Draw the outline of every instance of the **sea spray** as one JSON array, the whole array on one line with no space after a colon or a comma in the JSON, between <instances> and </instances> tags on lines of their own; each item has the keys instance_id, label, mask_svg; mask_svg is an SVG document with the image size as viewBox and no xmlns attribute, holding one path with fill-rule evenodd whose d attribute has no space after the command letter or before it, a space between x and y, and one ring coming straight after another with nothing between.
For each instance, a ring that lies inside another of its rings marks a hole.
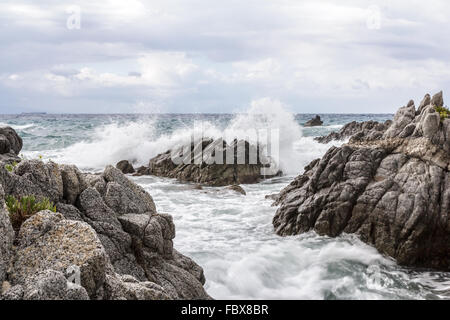
<instances>
[{"instance_id":1,"label":"sea spray","mask_svg":"<svg viewBox=\"0 0 450 320\"><path fill-rule=\"evenodd\" d=\"M221 138L234 137L238 139L247 139L252 136L248 134L249 129L256 130L260 133L269 132L273 130L279 130L279 165L283 172L295 174L301 171L302 167L315 157L308 156L304 161L298 160L304 157L294 145L302 138L302 128L295 119L294 115L286 110L285 106L281 102L267 98L252 101L248 110L243 113L236 115L226 123L215 122L208 120L192 121L167 132L157 130L157 125L160 120L157 116L139 120L134 120L119 124L115 122L103 125L95 129L91 136L60 151L52 158L65 163L74 163L82 168L100 170L106 165L115 163L124 159L132 161L136 165L146 165L150 159L160 153L184 144L190 144L192 136L201 136L216 139ZM259 142L263 144L270 141L270 137L258 135ZM311 140L304 140L316 150L318 145ZM309 149L306 145L304 149Z\"/></svg>"}]
</instances>

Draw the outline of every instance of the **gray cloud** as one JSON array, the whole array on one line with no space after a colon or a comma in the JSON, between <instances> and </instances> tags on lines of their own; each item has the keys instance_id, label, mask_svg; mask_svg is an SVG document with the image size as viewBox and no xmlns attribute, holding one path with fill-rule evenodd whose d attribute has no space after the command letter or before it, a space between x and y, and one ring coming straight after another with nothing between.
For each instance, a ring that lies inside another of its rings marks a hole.
<instances>
[{"instance_id":1,"label":"gray cloud","mask_svg":"<svg viewBox=\"0 0 450 320\"><path fill-rule=\"evenodd\" d=\"M55 0L30 1L20 0L3 0L0 7L0 112L42 111L57 112L127 112L158 109L163 112L229 112L249 104L251 100L269 96L288 103L296 112L391 112L412 97L419 100L425 92L446 89L450 81L449 45L446 34L450 4L444 0L416 1L361 1L319 2L311 0L282 0L269 2L232 0L213 4L207 0L179 1L107 0L100 2L81 0L72 2L81 9L81 29L67 29L68 7ZM372 28L368 21L371 5L376 5L380 13L379 28Z\"/></svg>"}]
</instances>

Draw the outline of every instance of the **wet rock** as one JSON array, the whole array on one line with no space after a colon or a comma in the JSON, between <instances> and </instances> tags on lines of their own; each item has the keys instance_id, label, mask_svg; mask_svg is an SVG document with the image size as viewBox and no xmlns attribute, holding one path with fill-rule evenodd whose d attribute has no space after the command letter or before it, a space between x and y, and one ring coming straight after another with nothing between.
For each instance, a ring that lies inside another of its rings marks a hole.
<instances>
[{"instance_id":1,"label":"wet rock","mask_svg":"<svg viewBox=\"0 0 450 320\"><path fill-rule=\"evenodd\" d=\"M434 268L448 271L450 267L450 221L448 217L450 210L450 130L450 120L438 121L433 105L421 106L420 113L416 112L414 104L411 100L406 106L399 109L392 124L381 136L372 139L358 134L351 137L349 143L338 148L332 146L320 160L316 160L307 167L305 173L299 176L277 196L275 204L279 206L273 221L276 233L283 236L298 234L312 230L322 235L337 236L343 233L355 233L364 241L375 246L382 253L392 256L402 265ZM430 101L426 95L424 103ZM440 102L440 95L434 100Z\"/></svg>"},{"instance_id":2,"label":"wet rock","mask_svg":"<svg viewBox=\"0 0 450 320\"><path fill-rule=\"evenodd\" d=\"M12 153L16 155L18 155L20 152L22 148L23 144L21 137L17 134L15 130L10 127L6 126L7 127L0 127L0 154Z\"/></svg>"},{"instance_id":3,"label":"wet rock","mask_svg":"<svg viewBox=\"0 0 450 320\"><path fill-rule=\"evenodd\" d=\"M304 125L306 127L322 126L323 125L323 121L321 121L321 119L319 115L316 115L314 118L306 122Z\"/></svg>"},{"instance_id":4,"label":"wet rock","mask_svg":"<svg viewBox=\"0 0 450 320\"><path fill-rule=\"evenodd\" d=\"M358 135L366 139L371 140L375 140L381 138L385 131L389 128L392 123L393 122L389 120L384 123L380 123L375 121L371 121L359 122L354 121L347 124L338 132L331 132L329 135L315 138L313 139L321 143L328 143L332 141L340 141L348 139L353 136Z\"/></svg>"},{"instance_id":5,"label":"wet rock","mask_svg":"<svg viewBox=\"0 0 450 320\"><path fill-rule=\"evenodd\" d=\"M132 164L127 160L122 160L116 164L116 168L120 170L122 173L126 174L130 174L135 173L135 170Z\"/></svg>"},{"instance_id":6,"label":"wet rock","mask_svg":"<svg viewBox=\"0 0 450 320\"><path fill-rule=\"evenodd\" d=\"M238 185L231 185L233 186L228 186L226 189L234 191L243 195L247 195L246 194L245 190L240 186Z\"/></svg>"},{"instance_id":7,"label":"wet rock","mask_svg":"<svg viewBox=\"0 0 450 320\"><path fill-rule=\"evenodd\" d=\"M213 186L224 186L238 184L243 184L256 183L264 179L273 177L283 174L277 169L273 170L269 170L269 166L276 167L276 164L272 163L265 157L260 155L259 148L243 140L234 140L230 145L221 139L216 140L208 139L204 139L191 144L177 148L172 154L171 150L158 155L149 161L148 174L165 177L174 178L186 182L191 182ZM230 156L227 162L227 154ZM173 157L177 158L175 163Z\"/></svg>"}]
</instances>

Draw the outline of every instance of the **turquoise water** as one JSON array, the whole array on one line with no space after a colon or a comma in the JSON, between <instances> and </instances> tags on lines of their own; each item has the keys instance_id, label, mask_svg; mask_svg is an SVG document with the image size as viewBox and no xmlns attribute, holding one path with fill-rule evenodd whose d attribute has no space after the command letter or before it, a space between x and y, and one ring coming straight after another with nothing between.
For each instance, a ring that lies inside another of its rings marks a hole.
<instances>
[{"instance_id":1,"label":"turquoise water","mask_svg":"<svg viewBox=\"0 0 450 320\"><path fill-rule=\"evenodd\" d=\"M239 136L246 128L280 128L280 162L285 175L262 183L243 186L247 193L246 197L221 188L193 189L191 185L178 183L174 180L148 176L131 178L149 191L155 201L158 211L172 214L177 228L175 247L181 252L191 257L204 268L207 280L206 289L214 298L233 299L445 299L450 298L450 273L415 270L399 267L394 260L383 256L350 234L335 238L321 237L313 233L292 237L281 238L274 234L271 221L276 209L265 196L279 191L291 181L310 161L323 155L331 145L339 145L343 142L336 142L326 145L316 143L312 138L337 130L350 121L384 120L391 119L393 115L347 115L331 114L321 115L325 126L313 128L303 128L302 124L316 115L292 115L282 109L269 114L211 115L21 115L0 116L0 123L9 125L16 129L25 142L22 153L25 158L41 157L63 163L73 163L86 171L100 171L107 165L126 159L133 161L135 165L146 164L151 157L189 139L197 124L202 123L204 134L215 137L231 132Z\"/></svg>"}]
</instances>

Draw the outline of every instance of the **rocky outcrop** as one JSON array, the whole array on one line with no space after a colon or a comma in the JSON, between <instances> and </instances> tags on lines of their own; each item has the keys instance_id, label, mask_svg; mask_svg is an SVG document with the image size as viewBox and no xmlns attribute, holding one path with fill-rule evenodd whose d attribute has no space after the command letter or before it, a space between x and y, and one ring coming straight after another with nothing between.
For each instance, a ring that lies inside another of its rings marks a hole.
<instances>
[{"instance_id":1,"label":"rocky outcrop","mask_svg":"<svg viewBox=\"0 0 450 320\"><path fill-rule=\"evenodd\" d=\"M36 160L24 160L11 171L0 165L0 282L2 288L0 299L211 299L203 287L205 280L202 268L190 259L177 252L174 248L175 227L171 215L157 213L152 197L142 188L127 178L119 169L109 166L100 174L88 174L80 172L75 166L61 165L51 162L46 163ZM32 194L38 198L48 198L56 204L57 212L43 211L35 214L24 222L16 235L13 230L8 215L4 209L4 193L18 197ZM80 281L71 281L75 272Z\"/></svg>"},{"instance_id":2,"label":"rocky outcrop","mask_svg":"<svg viewBox=\"0 0 450 320\"><path fill-rule=\"evenodd\" d=\"M16 161L20 161L20 158L18 156L22 148L23 144L21 137L15 132L15 130L10 127L0 127L0 161L6 162L10 163Z\"/></svg>"},{"instance_id":3,"label":"rocky outcrop","mask_svg":"<svg viewBox=\"0 0 450 320\"><path fill-rule=\"evenodd\" d=\"M382 253L392 256L402 265L434 268L449 271L450 264L450 119L441 120L434 106L443 105L442 92L431 98L428 94L417 110L412 101L397 111L392 124L385 130L369 130L377 134L362 135L358 133L350 138L349 143L337 148L332 146L323 157L312 162L305 170L304 174L299 176L277 196L275 202L279 207L273 220L276 233L283 236L298 234L312 230L322 235L337 236L343 233L355 233L364 241L375 246Z\"/></svg>"},{"instance_id":4,"label":"rocky outcrop","mask_svg":"<svg viewBox=\"0 0 450 320\"><path fill-rule=\"evenodd\" d=\"M304 127L308 127L321 126L323 125L323 122L318 114L314 118L308 121L304 124Z\"/></svg>"},{"instance_id":5,"label":"rocky outcrop","mask_svg":"<svg viewBox=\"0 0 450 320\"><path fill-rule=\"evenodd\" d=\"M135 173L135 170L132 164L127 160L121 160L123 161L119 161L116 165L116 168L120 170L121 170L122 173L126 174L130 174Z\"/></svg>"},{"instance_id":6,"label":"rocky outcrop","mask_svg":"<svg viewBox=\"0 0 450 320\"><path fill-rule=\"evenodd\" d=\"M255 146L243 140L235 140L230 145L221 140L204 139L195 143L162 153L151 159L148 168L139 168L137 173L173 178L177 179L184 182L191 182L213 186L225 186L229 185L257 183L263 179L270 178L281 174L280 170L267 170L270 166L275 167L268 159L260 154L259 146ZM180 160L180 164L173 161L174 154Z\"/></svg>"},{"instance_id":7,"label":"rocky outcrop","mask_svg":"<svg viewBox=\"0 0 450 320\"><path fill-rule=\"evenodd\" d=\"M326 136L318 137L313 138L320 143L328 143L332 141L340 141L348 139L353 136L357 134L370 140L375 140L381 138L383 134L390 126L392 122L391 120L388 120L383 123L378 123L380 122L369 120L371 121L359 122L354 121L347 124L337 132L332 132Z\"/></svg>"}]
</instances>

